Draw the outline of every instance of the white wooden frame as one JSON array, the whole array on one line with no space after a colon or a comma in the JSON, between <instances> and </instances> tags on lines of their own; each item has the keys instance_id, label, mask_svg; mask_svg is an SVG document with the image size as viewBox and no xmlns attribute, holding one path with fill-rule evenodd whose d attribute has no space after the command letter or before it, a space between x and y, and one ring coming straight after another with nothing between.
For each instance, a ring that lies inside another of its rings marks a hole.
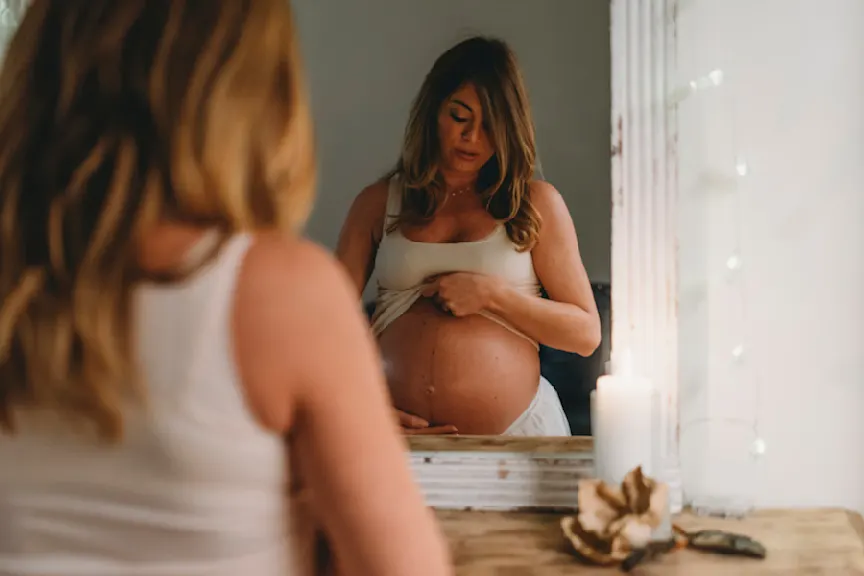
<instances>
[{"instance_id":1,"label":"white wooden frame","mask_svg":"<svg viewBox=\"0 0 864 576\"><path fill-rule=\"evenodd\" d=\"M673 485L673 511L681 507L678 456L677 305L677 138L676 109L668 103L675 71L677 0L611 0L612 133L612 352L630 351L636 369L652 379L662 400L661 414L655 426L659 473ZM574 508L576 480L594 473L591 439L451 438L412 439L411 465L430 505L438 508L508 510Z\"/></svg>"}]
</instances>

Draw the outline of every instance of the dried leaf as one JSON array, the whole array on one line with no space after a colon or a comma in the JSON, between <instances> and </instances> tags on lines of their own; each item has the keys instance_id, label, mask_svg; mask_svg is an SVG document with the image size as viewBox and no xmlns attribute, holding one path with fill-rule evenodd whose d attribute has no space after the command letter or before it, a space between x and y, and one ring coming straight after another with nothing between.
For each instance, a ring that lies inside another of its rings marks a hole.
<instances>
[{"instance_id":1,"label":"dried leaf","mask_svg":"<svg viewBox=\"0 0 864 576\"><path fill-rule=\"evenodd\" d=\"M601 482L597 487L597 495L601 498L612 508L619 514L627 514L630 510L626 496L622 490L617 487L613 487Z\"/></svg>"},{"instance_id":2,"label":"dried leaf","mask_svg":"<svg viewBox=\"0 0 864 576\"><path fill-rule=\"evenodd\" d=\"M562 530L570 542L574 550L579 556L592 563L603 566L609 566L617 564L623 561L626 557L621 557L613 555L611 549L611 543L607 541L597 541L597 536L586 531L580 526L577 518L573 516L562 518L561 523Z\"/></svg>"},{"instance_id":3,"label":"dried leaf","mask_svg":"<svg viewBox=\"0 0 864 576\"><path fill-rule=\"evenodd\" d=\"M654 529L660 526L664 516L668 510L667 506L668 500L668 486L664 483L655 483L651 492L648 509L642 515L645 521Z\"/></svg>"},{"instance_id":4,"label":"dried leaf","mask_svg":"<svg viewBox=\"0 0 864 576\"><path fill-rule=\"evenodd\" d=\"M586 529L579 521L578 517L574 518L570 529L579 539L585 545L602 554L610 554L612 550L612 542L602 534Z\"/></svg>"},{"instance_id":5,"label":"dried leaf","mask_svg":"<svg viewBox=\"0 0 864 576\"><path fill-rule=\"evenodd\" d=\"M626 547L620 549L629 551L644 547L650 542L654 527L650 526L642 517L633 515L627 515L615 521L609 529L616 535L616 539L623 539L626 543ZM613 550L616 548L613 543Z\"/></svg>"},{"instance_id":6,"label":"dried leaf","mask_svg":"<svg viewBox=\"0 0 864 576\"><path fill-rule=\"evenodd\" d=\"M622 515L626 508L620 508L624 497L615 494L614 489L610 489L602 482L598 480L583 480L578 483L577 500L579 523L583 529L601 534L605 533L610 523Z\"/></svg>"},{"instance_id":7,"label":"dried leaf","mask_svg":"<svg viewBox=\"0 0 864 576\"><path fill-rule=\"evenodd\" d=\"M625 479L621 487L610 486L598 480L583 480L578 483L578 515L561 520L562 529L578 555L595 564L606 565L622 562L636 551L649 545L653 531L661 522L666 509L668 488L643 474L641 468L635 468Z\"/></svg>"},{"instance_id":8,"label":"dried leaf","mask_svg":"<svg viewBox=\"0 0 864 576\"><path fill-rule=\"evenodd\" d=\"M650 502L651 493L654 486L654 481L644 476L640 466L631 471L625 478L622 485L622 489L626 499L627 506L630 512L636 514L643 514L648 510Z\"/></svg>"}]
</instances>

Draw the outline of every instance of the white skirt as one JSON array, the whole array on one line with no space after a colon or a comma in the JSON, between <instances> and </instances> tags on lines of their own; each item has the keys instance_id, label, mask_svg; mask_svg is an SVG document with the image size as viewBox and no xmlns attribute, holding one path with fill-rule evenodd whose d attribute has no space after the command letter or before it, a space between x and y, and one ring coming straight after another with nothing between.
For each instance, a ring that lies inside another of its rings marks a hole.
<instances>
[{"instance_id":1,"label":"white skirt","mask_svg":"<svg viewBox=\"0 0 864 576\"><path fill-rule=\"evenodd\" d=\"M508 428L502 435L506 436L571 436L571 430L558 395L551 383L541 376L537 393L529 406Z\"/></svg>"}]
</instances>

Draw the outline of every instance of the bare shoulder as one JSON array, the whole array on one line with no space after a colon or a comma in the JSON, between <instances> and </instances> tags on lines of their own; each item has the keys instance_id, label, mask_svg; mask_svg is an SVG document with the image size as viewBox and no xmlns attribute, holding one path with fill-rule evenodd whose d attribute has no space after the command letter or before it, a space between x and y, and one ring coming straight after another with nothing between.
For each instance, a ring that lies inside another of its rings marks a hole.
<instances>
[{"instance_id":1,"label":"bare shoulder","mask_svg":"<svg viewBox=\"0 0 864 576\"><path fill-rule=\"evenodd\" d=\"M344 242L354 243L361 237L371 237L376 244L380 240L386 216L386 209L389 191L389 181L382 179L366 187L357 195L352 204L340 235L340 245L337 251L341 254L345 249Z\"/></svg>"},{"instance_id":2,"label":"bare shoulder","mask_svg":"<svg viewBox=\"0 0 864 576\"><path fill-rule=\"evenodd\" d=\"M322 336L320 328L322 322L331 330L340 330L341 325L356 320L351 316L352 308L356 308L356 297L346 272L326 250L309 241L276 233L267 233L256 237L244 260L236 291L233 319L235 356L240 377L252 410L265 427L282 432L291 426L293 412L309 362L327 361L323 358L310 357L307 351L312 341Z\"/></svg>"},{"instance_id":3,"label":"bare shoulder","mask_svg":"<svg viewBox=\"0 0 864 576\"><path fill-rule=\"evenodd\" d=\"M387 201L390 185L389 181L385 179L381 179L363 188L357 196L355 202L365 205L374 205L383 207Z\"/></svg>"},{"instance_id":4,"label":"bare shoulder","mask_svg":"<svg viewBox=\"0 0 864 576\"><path fill-rule=\"evenodd\" d=\"M376 219L383 220L389 193L389 181L382 179L371 184L362 189L360 193L356 196L351 209L352 215L362 215L370 219Z\"/></svg>"},{"instance_id":5,"label":"bare shoulder","mask_svg":"<svg viewBox=\"0 0 864 576\"><path fill-rule=\"evenodd\" d=\"M348 214L341 228L335 254L345 267L354 284L357 297L363 292L373 270L378 246L383 239L389 188L388 180L382 179L364 188L351 204Z\"/></svg>"},{"instance_id":6,"label":"bare shoulder","mask_svg":"<svg viewBox=\"0 0 864 576\"><path fill-rule=\"evenodd\" d=\"M239 298L246 294L272 295L287 305L303 298L315 298L322 292L331 293L347 288L347 277L338 262L322 247L310 241L293 236L274 232L257 235L246 257L238 288L238 304L256 305L256 302L244 302Z\"/></svg>"},{"instance_id":7,"label":"bare shoulder","mask_svg":"<svg viewBox=\"0 0 864 576\"><path fill-rule=\"evenodd\" d=\"M531 200L536 209L544 216L544 212L559 210L562 206L566 208L563 198L558 190L550 183L546 181L536 180L530 181Z\"/></svg>"},{"instance_id":8,"label":"bare shoulder","mask_svg":"<svg viewBox=\"0 0 864 576\"><path fill-rule=\"evenodd\" d=\"M559 226L572 226L572 219L568 208L561 194L551 183L545 181L535 180L530 183L531 197L532 204L539 214L544 225Z\"/></svg>"}]
</instances>

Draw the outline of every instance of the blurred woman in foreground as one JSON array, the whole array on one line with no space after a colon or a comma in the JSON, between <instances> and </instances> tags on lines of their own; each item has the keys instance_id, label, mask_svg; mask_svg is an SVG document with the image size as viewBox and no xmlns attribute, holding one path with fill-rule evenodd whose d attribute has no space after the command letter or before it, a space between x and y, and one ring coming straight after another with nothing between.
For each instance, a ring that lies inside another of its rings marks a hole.
<instances>
[{"instance_id":1,"label":"blurred woman in foreground","mask_svg":"<svg viewBox=\"0 0 864 576\"><path fill-rule=\"evenodd\" d=\"M283 0L34 0L11 44L0 81L0 565L2 575L284 575L290 572L291 531L287 507L287 454L312 489L312 499L343 571L361 574L447 574L444 543L411 478L389 409L382 372L349 280L324 252L293 235L310 211L315 173L311 129L289 4Z\"/></svg>"}]
</instances>

